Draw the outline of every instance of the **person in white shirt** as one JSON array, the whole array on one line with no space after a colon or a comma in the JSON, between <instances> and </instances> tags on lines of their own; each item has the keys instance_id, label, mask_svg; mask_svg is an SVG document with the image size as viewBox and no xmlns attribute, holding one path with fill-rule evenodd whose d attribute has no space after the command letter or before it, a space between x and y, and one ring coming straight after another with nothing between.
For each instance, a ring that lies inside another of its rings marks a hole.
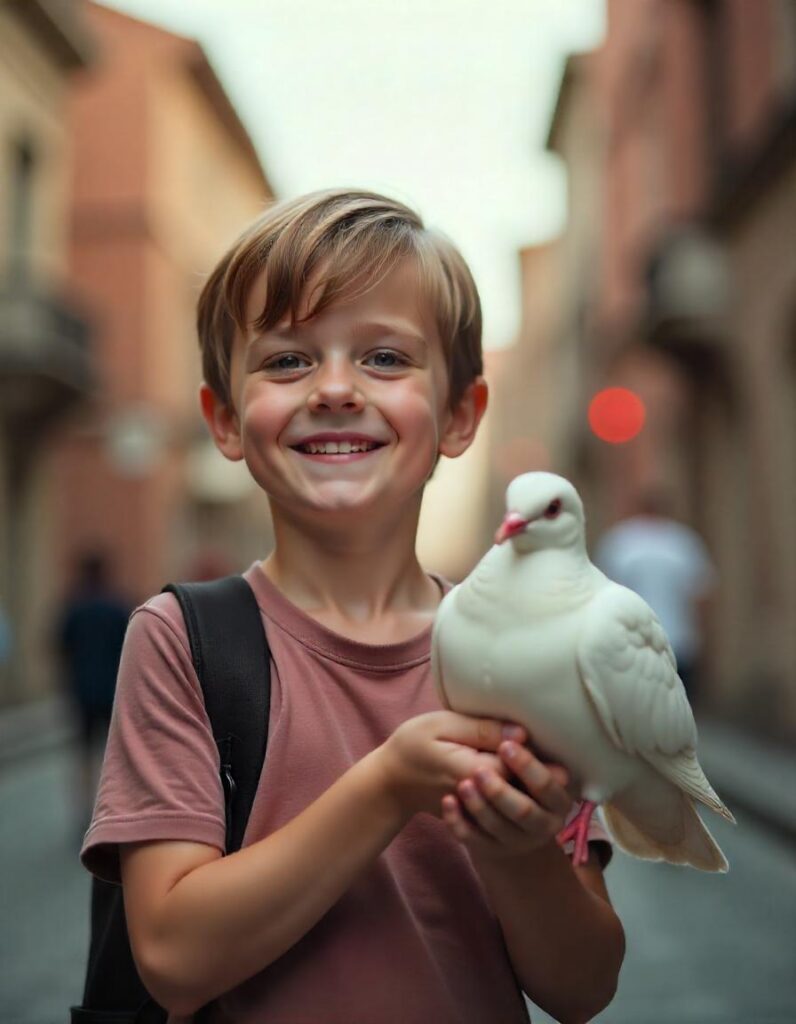
<instances>
[{"instance_id":1,"label":"person in white shirt","mask_svg":"<svg viewBox=\"0 0 796 1024\"><path fill-rule=\"evenodd\" d=\"M697 680L697 672L701 649L702 622L705 606L717 583L717 573L705 543L694 529L670 517L670 501L661 490L643 492L636 504L638 512L610 527L597 543L594 561L609 578L635 591L652 607L669 637L689 700L694 705L701 696Z\"/></svg>"}]
</instances>

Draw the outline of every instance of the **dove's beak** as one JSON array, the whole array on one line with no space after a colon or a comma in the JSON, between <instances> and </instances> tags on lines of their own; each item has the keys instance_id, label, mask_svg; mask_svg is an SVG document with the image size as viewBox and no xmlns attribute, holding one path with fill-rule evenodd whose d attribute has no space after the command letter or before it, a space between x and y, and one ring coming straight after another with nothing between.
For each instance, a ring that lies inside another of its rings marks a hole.
<instances>
[{"instance_id":1,"label":"dove's beak","mask_svg":"<svg viewBox=\"0 0 796 1024\"><path fill-rule=\"evenodd\" d=\"M528 521L522 517L519 513L513 512L509 512L503 520L495 535L495 544L501 544L506 540L524 531Z\"/></svg>"}]
</instances>

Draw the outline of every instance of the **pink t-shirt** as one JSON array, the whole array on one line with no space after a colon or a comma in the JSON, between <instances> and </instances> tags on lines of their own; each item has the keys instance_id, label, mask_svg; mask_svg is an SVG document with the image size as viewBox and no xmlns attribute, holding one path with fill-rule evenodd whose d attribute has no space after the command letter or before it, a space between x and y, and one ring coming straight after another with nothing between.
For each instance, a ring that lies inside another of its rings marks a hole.
<instances>
[{"instance_id":1,"label":"pink t-shirt","mask_svg":"<svg viewBox=\"0 0 796 1024\"><path fill-rule=\"evenodd\" d=\"M302 1024L469 1024L528 1022L526 1006L506 953L499 927L466 852L436 817L424 814L416 816L316 925L280 959L216 1001L212 1022ZM243 844L254 843L286 824L407 718L439 708L430 668L430 627L409 640L387 645L364 644L329 630L288 601L255 563L244 575L257 597L270 645L272 689L268 747L263 771ZM86 868L103 878L119 880L118 843L148 840L187 840L223 848L225 833L223 796L218 773L218 757L195 672L182 616L174 596L157 595L133 613L125 642L111 727L93 819L80 854ZM608 839L600 824L593 819L591 839Z\"/></svg>"}]
</instances>

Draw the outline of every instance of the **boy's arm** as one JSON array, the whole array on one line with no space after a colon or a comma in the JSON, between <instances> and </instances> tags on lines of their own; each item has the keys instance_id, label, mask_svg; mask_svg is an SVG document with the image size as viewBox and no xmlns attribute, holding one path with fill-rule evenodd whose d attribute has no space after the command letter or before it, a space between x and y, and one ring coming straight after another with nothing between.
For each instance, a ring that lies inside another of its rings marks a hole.
<instances>
[{"instance_id":1,"label":"boy's arm","mask_svg":"<svg viewBox=\"0 0 796 1024\"><path fill-rule=\"evenodd\" d=\"M121 871L131 943L142 978L155 999L172 1012L189 1015L213 998L241 983L272 962L303 936L339 898L360 871L388 845L403 823L395 805L385 799L375 766L368 757L348 771L310 807L274 834L224 858L218 850L201 844L181 842L155 842L120 846Z\"/></svg>"},{"instance_id":2,"label":"boy's arm","mask_svg":"<svg viewBox=\"0 0 796 1024\"><path fill-rule=\"evenodd\" d=\"M330 909L365 867L371 864L415 812L438 810L441 797L483 764L499 762L478 751L496 750L502 738L501 724L493 720L475 720L448 711L425 714L406 722L380 747L368 754L291 822L268 837L226 857L207 845L182 842L152 842L121 845L120 852L125 902L132 948L143 980L155 999L174 1013L188 1014L257 973L295 944Z\"/></svg>"},{"instance_id":3,"label":"boy's arm","mask_svg":"<svg viewBox=\"0 0 796 1024\"><path fill-rule=\"evenodd\" d=\"M500 756L525 789L520 791L493 770L482 771L457 786L457 795L443 797L443 817L455 836L468 848L502 928L511 961L523 989L540 1006L564 1024L586 1022L609 1003L615 992L625 947L623 927L612 909L595 852L585 866L575 869L555 839L573 802L566 788L566 771L559 765L544 765L525 747L509 742L499 748Z\"/></svg>"},{"instance_id":4,"label":"boy's arm","mask_svg":"<svg viewBox=\"0 0 796 1024\"><path fill-rule=\"evenodd\" d=\"M553 839L535 851L515 860L494 861L474 859L492 906L498 916L512 963L524 991L542 1008L564 1024L579 1024L590 1020L612 1000L625 950L623 928L610 903L597 855L592 848L587 865L575 868Z\"/></svg>"}]
</instances>

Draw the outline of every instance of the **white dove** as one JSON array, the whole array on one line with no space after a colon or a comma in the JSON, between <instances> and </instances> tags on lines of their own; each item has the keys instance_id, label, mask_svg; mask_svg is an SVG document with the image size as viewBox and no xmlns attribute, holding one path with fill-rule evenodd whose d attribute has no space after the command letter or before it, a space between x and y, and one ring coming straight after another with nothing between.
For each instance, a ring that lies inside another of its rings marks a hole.
<instances>
[{"instance_id":1,"label":"white dove","mask_svg":"<svg viewBox=\"0 0 796 1024\"><path fill-rule=\"evenodd\" d=\"M696 726L667 636L651 608L634 592L609 580L589 559L585 544L583 505L576 490L566 479L550 473L533 471L514 478L506 492L507 513L490 550L462 583L452 589L439 605L432 636L432 667L439 694L445 706L462 713L497 717L522 724L528 730L534 750L544 759L565 765L584 805L558 838L560 842L575 837L574 864L586 862L589 820L598 803L617 845L635 857L690 865L706 871L728 871L727 860L695 810L695 799L734 824L736 820L711 787L698 762Z\"/></svg>"}]
</instances>

